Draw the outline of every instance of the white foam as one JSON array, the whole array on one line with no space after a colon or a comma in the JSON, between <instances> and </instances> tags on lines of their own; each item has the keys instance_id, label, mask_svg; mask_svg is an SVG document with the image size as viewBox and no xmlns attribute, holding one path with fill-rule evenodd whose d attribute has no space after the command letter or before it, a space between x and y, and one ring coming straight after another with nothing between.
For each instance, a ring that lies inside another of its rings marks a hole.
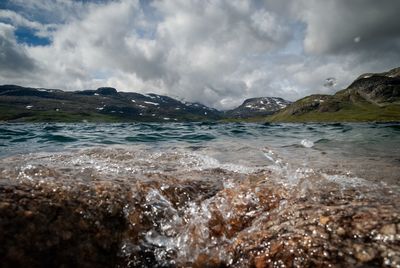
<instances>
[{"instance_id":1,"label":"white foam","mask_svg":"<svg viewBox=\"0 0 400 268\"><path fill-rule=\"evenodd\" d=\"M301 145L305 147L306 148L310 148L314 146L314 142L311 141L307 139L303 139L302 141L301 139Z\"/></svg>"},{"instance_id":2,"label":"white foam","mask_svg":"<svg viewBox=\"0 0 400 268\"><path fill-rule=\"evenodd\" d=\"M196 153L190 153L182 157L180 161L182 165L187 170L198 170L200 171L210 169L215 169L220 168L232 172L244 174L250 174L261 169L257 167L251 167L230 163L221 163L216 159L210 156Z\"/></svg>"},{"instance_id":3,"label":"white foam","mask_svg":"<svg viewBox=\"0 0 400 268\"><path fill-rule=\"evenodd\" d=\"M324 174L323 172L322 176L329 181L339 184L343 186L365 186L369 185L371 186L372 184L366 180L365 179L353 176L337 174L333 175Z\"/></svg>"}]
</instances>

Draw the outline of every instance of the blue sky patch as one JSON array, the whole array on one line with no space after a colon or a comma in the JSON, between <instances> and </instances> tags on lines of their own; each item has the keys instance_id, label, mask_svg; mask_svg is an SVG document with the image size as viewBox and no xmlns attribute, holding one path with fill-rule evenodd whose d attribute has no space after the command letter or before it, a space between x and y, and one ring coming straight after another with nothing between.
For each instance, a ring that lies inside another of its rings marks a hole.
<instances>
[{"instance_id":1,"label":"blue sky patch","mask_svg":"<svg viewBox=\"0 0 400 268\"><path fill-rule=\"evenodd\" d=\"M42 37L35 35L35 30L25 27L18 27L15 32L15 35L17 39L18 43L22 43L33 46L43 46L50 45L52 41L48 38Z\"/></svg>"}]
</instances>

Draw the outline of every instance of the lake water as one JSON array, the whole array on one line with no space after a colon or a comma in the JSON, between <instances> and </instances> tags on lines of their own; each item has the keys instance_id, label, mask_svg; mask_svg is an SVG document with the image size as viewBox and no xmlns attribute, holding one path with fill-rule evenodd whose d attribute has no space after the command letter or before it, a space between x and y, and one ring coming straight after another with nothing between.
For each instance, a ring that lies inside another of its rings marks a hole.
<instances>
[{"instance_id":1,"label":"lake water","mask_svg":"<svg viewBox=\"0 0 400 268\"><path fill-rule=\"evenodd\" d=\"M57 193L57 200L75 196L79 203L89 204L91 213L83 209L80 213L93 222L103 225L97 210L91 210L90 206L104 209L105 213L118 203L120 218L127 224L119 231L115 262L121 267L173 267L198 266L266 267L324 265L363 265L400 267L400 211L399 207L400 161L400 124L244 124L240 123L222 124L211 123L119 124L58 124L0 124L0 180L2 188L18 185L36 190L38 195L49 192Z\"/></svg>"},{"instance_id":2,"label":"lake water","mask_svg":"<svg viewBox=\"0 0 400 268\"><path fill-rule=\"evenodd\" d=\"M195 154L213 162L215 166L234 164L245 168L254 167L261 168L271 164L271 159L267 156L269 152L286 162L291 168L302 167L314 168L336 172L353 174L367 179L398 184L400 163L400 124L273 124L269 125L257 124L229 124L195 123L155 124L6 124L0 125L0 157L6 157L21 154L55 152L69 152L91 148L98 148L113 149L120 148L143 152L149 154L179 152L183 154Z\"/></svg>"}]
</instances>

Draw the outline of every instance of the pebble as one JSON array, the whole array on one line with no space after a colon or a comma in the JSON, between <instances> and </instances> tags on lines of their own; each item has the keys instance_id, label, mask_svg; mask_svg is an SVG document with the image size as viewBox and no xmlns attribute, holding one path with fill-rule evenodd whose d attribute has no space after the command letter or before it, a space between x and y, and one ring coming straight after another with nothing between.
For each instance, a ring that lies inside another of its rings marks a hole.
<instances>
[{"instance_id":1,"label":"pebble","mask_svg":"<svg viewBox=\"0 0 400 268\"><path fill-rule=\"evenodd\" d=\"M325 225L330 221L330 217L325 216L321 216L319 221L321 221L319 222L323 225Z\"/></svg>"},{"instance_id":2,"label":"pebble","mask_svg":"<svg viewBox=\"0 0 400 268\"><path fill-rule=\"evenodd\" d=\"M396 225L394 224L387 224L389 225L384 225L380 230L380 232L384 235L395 235L396 233Z\"/></svg>"},{"instance_id":3,"label":"pebble","mask_svg":"<svg viewBox=\"0 0 400 268\"><path fill-rule=\"evenodd\" d=\"M35 214L31 211L27 210L28 211L24 211L24 217L28 218L32 218L34 215Z\"/></svg>"},{"instance_id":4,"label":"pebble","mask_svg":"<svg viewBox=\"0 0 400 268\"><path fill-rule=\"evenodd\" d=\"M346 230L344 228L340 227L339 226L336 230L336 233L340 236L344 236L346 234Z\"/></svg>"},{"instance_id":5,"label":"pebble","mask_svg":"<svg viewBox=\"0 0 400 268\"><path fill-rule=\"evenodd\" d=\"M358 244L355 244L353 247L355 251L355 254L354 254L357 259L362 262L368 262L372 260L376 257L377 253L377 250L373 248Z\"/></svg>"},{"instance_id":6,"label":"pebble","mask_svg":"<svg viewBox=\"0 0 400 268\"><path fill-rule=\"evenodd\" d=\"M0 184L0 259L5 267L12 265L22 267L43 266L116 267L250 267L263 268L272 266L323 267L361 267L371 264L382 267L386 262L393 266L397 265L400 258L400 246L397 239L386 239L398 237L399 220L398 197L384 203L377 199L354 194L362 190L353 188L338 189L330 184L313 188L309 199L307 190L273 183L273 173L270 180L259 179L253 174L251 180L244 177L234 182L235 187L224 188L222 183L211 183L205 179L194 181L153 174L145 180L94 182L69 180L43 181L38 188L34 181L22 185L10 183L5 189ZM7 260L1 254L13 248ZM211 173L199 173L209 177ZM230 173L223 176L235 176Z\"/></svg>"},{"instance_id":7,"label":"pebble","mask_svg":"<svg viewBox=\"0 0 400 268\"><path fill-rule=\"evenodd\" d=\"M0 202L0 210L2 210L6 209L10 207L10 203L6 202Z\"/></svg>"}]
</instances>

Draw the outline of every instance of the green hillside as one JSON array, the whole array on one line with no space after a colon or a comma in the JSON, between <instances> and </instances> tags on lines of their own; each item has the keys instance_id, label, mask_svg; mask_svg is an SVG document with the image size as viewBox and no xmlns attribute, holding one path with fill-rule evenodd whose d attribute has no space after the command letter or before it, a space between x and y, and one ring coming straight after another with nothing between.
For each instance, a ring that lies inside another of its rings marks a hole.
<instances>
[{"instance_id":1,"label":"green hillside","mask_svg":"<svg viewBox=\"0 0 400 268\"><path fill-rule=\"evenodd\" d=\"M268 122L342 122L377 121L400 121L400 67L387 72L378 74L365 74L356 79L348 88L340 91L333 95L312 95L301 99L293 103L277 113L266 118Z\"/></svg>"}]
</instances>

